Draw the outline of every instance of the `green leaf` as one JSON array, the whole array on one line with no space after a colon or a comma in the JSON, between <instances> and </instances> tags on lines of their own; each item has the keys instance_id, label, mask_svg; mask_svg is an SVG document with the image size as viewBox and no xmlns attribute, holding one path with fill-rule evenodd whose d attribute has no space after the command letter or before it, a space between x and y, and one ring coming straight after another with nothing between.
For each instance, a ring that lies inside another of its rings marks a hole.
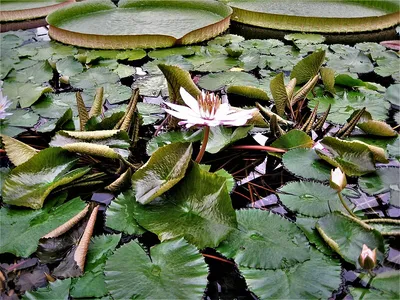
<instances>
[{"instance_id":1,"label":"green leaf","mask_svg":"<svg viewBox=\"0 0 400 300\"><path fill-rule=\"evenodd\" d=\"M330 178L330 174L332 167L324 162L315 152L313 149L303 148L299 148L290 150L284 154L283 153L282 160L285 168L290 172L299 177L321 181L328 181Z\"/></svg>"},{"instance_id":2,"label":"green leaf","mask_svg":"<svg viewBox=\"0 0 400 300\"><path fill-rule=\"evenodd\" d=\"M226 71L227 72L215 73L211 73L204 76L200 78L198 84L201 88L212 91L220 90L226 86L234 86L238 85L243 86L250 86L257 87L259 84L257 78L250 74L242 72Z\"/></svg>"},{"instance_id":3,"label":"green leaf","mask_svg":"<svg viewBox=\"0 0 400 300\"><path fill-rule=\"evenodd\" d=\"M259 88L255 87L247 86L236 85L232 85L227 88L227 93L229 94L233 94L244 97L252 99L262 100L265 101L269 100L269 97L267 93L263 90Z\"/></svg>"},{"instance_id":4,"label":"green leaf","mask_svg":"<svg viewBox=\"0 0 400 300\"><path fill-rule=\"evenodd\" d=\"M363 176L359 178L359 185L362 190L370 195L374 195L383 193L390 192L390 203L395 206L400 207L400 171L398 167L381 167L376 170L376 172Z\"/></svg>"},{"instance_id":5,"label":"green leaf","mask_svg":"<svg viewBox=\"0 0 400 300\"><path fill-rule=\"evenodd\" d=\"M85 90L88 89L94 89L103 85L107 83L114 84L118 82L119 78L117 74L108 69L103 67L97 68L91 68L84 72L78 74L70 78L70 82L71 86Z\"/></svg>"},{"instance_id":6,"label":"green leaf","mask_svg":"<svg viewBox=\"0 0 400 300\"><path fill-rule=\"evenodd\" d=\"M313 250L310 260L297 264L289 269L281 270L260 270L256 269L240 268L242 274L246 280L249 289L261 299L326 299L331 298L334 291L339 289L341 282L341 268L339 262Z\"/></svg>"},{"instance_id":7,"label":"green leaf","mask_svg":"<svg viewBox=\"0 0 400 300\"><path fill-rule=\"evenodd\" d=\"M148 155L152 155L157 149L161 147L169 144L176 143L193 142L200 141L203 137L203 130L199 130L195 132L183 131L171 131L163 133L157 136L152 138L147 144L146 149Z\"/></svg>"},{"instance_id":8,"label":"green leaf","mask_svg":"<svg viewBox=\"0 0 400 300\"><path fill-rule=\"evenodd\" d=\"M87 173L91 168L81 168L71 171L70 170L75 164L77 160L76 156L71 154L60 148L49 148L43 150L24 163L13 169L5 181L3 188L3 201L9 204L28 207L35 209L41 208L46 198L50 192L59 186L67 184Z\"/></svg>"},{"instance_id":9,"label":"green leaf","mask_svg":"<svg viewBox=\"0 0 400 300\"><path fill-rule=\"evenodd\" d=\"M322 238L315 227L316 223L319 219L317 218L305 217L299 216L301 215L296 215L296 224L303 232L307 237L310 243L314 245L318 250L326 255L327 255L331 256L334 252L332 251L330 247Z\"/></svg>"},{"instance_id":10,"label":"green leaf","mask_svg":"<svg viewBox=\"0 0 400 300\"><path fill-rule=\"evenodd\" d=\"M334 82L336 83L335 84L344 86L349 87L364 87L368 89L374 90L378 90L378 88L374 85L370 83L362 81L362 80L355 78L347 74L340 74L336 76Z\"/></svg>"},{"instance_id":11,"label":"green leaf","mask_svg":"<svg viewBox=\"0 0 400 300\"><path fill-rule=\"evenodd\" d=\"M30 82L22 84L17 82L9 82L5 81L3 86L4 90L4 94L8 96L10 100L19 101L21 108L25 108L29 107L33 104L45 93L54 91L51 87L44 87L37 84L31 83Z\"/></svg>"},{"instance_id":12,"label":"green leaf","mask_svg":"<svg viewBox=\"0 0 400 300\"><path fill-rule=\"evenodd\" d=\"M351 91L342 95L343 96L337 95L334 98L326 96L321 97L317 97L310 101L308 105L310 109L314 108L317 102L319 102L318 113L324 113L331 103L331 109L329 114L327 120L337 124L345 124L348 118L352 113L365 107L372 116L374 120L386 120L390 105L391 104L383 99L383 95L377 92L366 90L362 92L356 91Z\"/></svg>"},{"instance_id":13,"label":"green leaf","mask_svg":"<svg viewBox=\"0 0 400 300\"><path fill-rule=\"evenodd\" d=\"M368 56L358 50L353 48L347 47L348 48L343 48L343 52L341 53L332 54L328 56L327 66L333 69L338 73L350 73L356 76L357 73L368 73L374 71L374 66L370 60ZM339 45L334 45L330 47L332 48L334 46L341 46Z\"/></svg>"},{"instance_id":14,"label":"green leaf","mask_svg":"<svg viewBox=\"0 0 400 300\"><path fill-rule=\"evenodd\" d=\"M384 260L385 252L384 240L381 234L376 230L360 222L353 218L338 212L333 213L325 216L318 221L316 225L317 230L334 251L338 253L344 260L355 265L359 268L358 259L361 253L363 244L366 244L371 249L377 248L377 262Z\"/></svg>"},{"instance_id":15,"label":"green leaf","mask_svg":"<svg viewBox=\"0 0 400 300\"><path fill-rule=\"evenodd\" d=\"M280 192L279 197L283 204L292 210L306 216L317 217L321 217L334 211L344 210L341 204L336 191L328 186L315 182L299 181L301 182L290 182L285 185L279 190Z\"/></svg>"},{"instance_id":16,"label":"green leaf","mask_svg":"<svg viewBox=\"0 0 400 300\"><path fill-rule=\"evenodd\" d=\"M319 150L317 152L320 157L330 163L331 163L333 159L336 163L334 166L340 165L345 173L349 176L360 176L375 171L375 166L373 153L370 150L367 145L356 141L349 141L341 140L337 138L327 136L321 140L321 144L330 152L330 154Z\"/></svg>"},{"instance_id":17,"label":"green leaf","mask_svg":"<svg viewBox=\"0 0 400 300\"><path fill-rule=\"evenodd\" d=\"M199 299L202 297L207 284L207 279L208 271L206 263L195 247L189 244L184 239L180 239L161 243L151 248L149 255L146 252L138 243L132 241L118 249L107 261L105 271L107 287L114 299L130 298L149 299Z\"/></svg>"},{"instance_id":18,"label":"green leaf","mask_svg":"<svg viewBox=\"0 0 400 300\"><path fill-rule=\"evenodd\" d=\"M11 110L9 111L13 114L7 118L8 124L8 125L12 126L25 127L32 127L38 122L39 118L39 116L35 113L22 109L18 109L16 110Z\"/></svg>"},{"instance_id":19,"label":"green leaf","mask_svg":"<svg viewBox=\"0 0 400 300\"><path fill-rule=\"evenodd\" d=\"M56 94L50 93L52 94L47 94L38 101L32 106L32 110L36 113L45 118L59 118L63 115L65 111L71 108L74 116L78 115L77 103L75 93L64 93ZM82 94L82 95L87 106L94 100L86 95L86 94Z\"/></svg>"},{"instance_id":20,"label":"green leaf","mask_svg":"<svg viewBox=\"0 0 400 300\"><path fill-rule=\"evenodd\" d=\"M398 134L391 126L384 122L380 121L372 120L368 120L370 121L359 123L357 123L357 126L365 132L365 133L377 136L388 137L396 137Z\"/></svg>"},{"instance_id":21,"label":"green leaf","mask_svg":"<svg viewBox=\"0 0 400 300\"><path fill-rule=\"evenodd\" d=\"M131 197L131 195L120 194L119 196L112 201L106 212L106 226L114 230L120 231L130 235L142 235L145 231L137 222L134 217L135 199Z\"/></svg>"},{"instance_id":22,"label":"green leaf","mask_svg":"<svg viewBox=\"0 0 400 300\"><path fill-rule=\"evenodd\" d=\"M164 110L158 105L153 104L149 103L139 102L138 104L137 102L137 107L138 111L141 116L143 121L142 125L149 125L154 123L160 119L161 119L164 113Z\"/></svg>"},{"instance_id":23,"label":"green leaf","mask_svg":"<svg viewBox=\"0 0 400 300\"><path fill-rule=\"evenodd\" d=\"M271 81L270 84L270 88L275 104L276 109L279 116L283 117L285 113L285 109L289 102L288 96L286 88L284 84L284 73L280 73L274 77Z\"/></svg>"},{"instance_id":24,"label":"green leaf","mask_svg":"<svg viewBox=\"0 0 400 300\"><path fill-rule=\"evenodd\" d=\"M181 180L184 176L192 155L192 145L185 143L174 143L160 148L154 152L149 160L146 164L133 174L132 179L132 186L137 201L143 204L147 204L170 189Z\"/></svg>"},{"instance_id":25,"label":"green leaf","mask_svg":"<svg viewBox=\"0 0 400 300\"><path fill-rule=\"evenodd\" d=\"M50 299L69 300L69 291L71 283L71 277L63 280L58 280L49 283L47 287L40 288L36 291L27 291L21 299L28 300L52 300Z\"/></svg>"},{"instance_id":26,"label":"green leaf","mask_svg":"<svg viewBox=\"0 0 400 300\"><path fill-rule=\"evenodd\" d=\"M149 57L153 59L160 59L175 55L189 56L194 54L195 52L194 48L189 46L187 47L176 47L164 49L159 49L151 51L148 54Z\"/></svg>"},{"instance_id":27,"label":"green leaf","mask_svg":"<svg viewBox=\"0 0 400 300\"><path fill-rule=\"evenodd\" d=\"M47 82L53 77L53 72L52 68L48 62L47 61L43 61L22 70L17 71L15 75L15 81L22 83L26 83L29 82L33 83L40 84Z\"/></svg>"},{"instance_id":28,"label":"green leaf","mask_svg":"<svg viewBox=\"0 0 400 300\"><path fill-rule=\"evenodd\" d=\"M74 76L78 74L83 72L83 67L81 63L76 60L73 56L69 56L67 57L62 59L58 61L57 61L56 65L57 71L61 74L65 76Z\"/></svg>"},{"instance_id":29,"label":"green leaf","mask_svg":"<svg viewBox=\"0 0 400 300\"><path fill-rule=\"evenodd\" d=\"M387 146L387 150L390 156L397 158L399 161L400 159L400 138L398 137L394 143L390 144Z\"/></svg>"},{"instance_id":30,"label":"green leaf","mask_svg":"<svg viewBox=\"0 0 400 300\"><path fill-rule=\"evenodd\" d=\"M308 241L300 229L293 223L276 214L267 211L251 209L253 210L242 210L236 211L236 215L238 222L238 229L232 231L226 240L216 249L228 258L233 258L239 266L268 269L288 268L299 262L303 262L310 258Z\"/></svg>"},{"instance_id":31,"label":"green leaf","mask_svg":"<svg viewBox=\"0 0 400 300\"><path fill-rule=\"evenodd\" d=\"M295 33L293 34L288 34L284 36L284 39L289 41L293 41L297 44L301 44L299 45L306 44L319 44L324 42L325 41L325 37L324 36L319 34L299 33Z\"/></svg>"},{"instance_id":32,"label":"green leaf","mask_svg":"<svg viewBox=\"0 0 400 300\"><path fill-rule=\"evenodd\" d=\"M235 142L246 137L248 133L252 128L252 126L245 126L239 127L235 129L222 126L215 126L211 127L209 139L206 147L206 151L213 154L218 153L222 149Z\"/></svg>"},{"instance_id":33,"label":"green leaf","mask_svg":"<svg viewBox=\"0 0 400 300\"><path fill-rule=\"evenodd\" d=\"M161 241L183 236L187 240L201 249L207 247L216 247L229 233L237 225L236 218L226 186L226 178L220 176L203 170L195 163L191 170L177 186L163 199L144 206L137 202L134 212L134 216L138 223L144 228L157 234Z\"/></svg>"},{"instance_id":34,"label":"green leaf","mask_svg":"<svg viewBox=\"0 0 400 300\"><path fill-rule=\"evenodd\" d=\"M167 82L164 76L162 75L158 75L154 76L144 76L139 78L133 83L132 88L134 89L138 88L141 96L157 97L161 94L164 98L164 96L168 96L168 91Z\"/></svg>"},{"instance_id":35,"label":"green leaf","mask_svg":"<svg viewBox=\"0 0 400 300\"><path fill-rule=\"evenodd\" d=\"M121 235L103 235L94 237L90 243L86 258L85 267L85 272L81 277L72 279L70 295L75 298L94 297L100 297L105 296L108 292L105 283L104 267L107 259L112 253L117 246L121 238Z\"/></svg>"},{"instance_id":36,"label":"green leaf","mask_svg":"<svg viewBox=\"0 0 400 300\"><path fill-rule=\"evenodd\" d=\"M136 69L134 67L122 64L118 64L118 67L114 70L112 71L117 74L120 78L124 78L129 77L135 74L136 73Z\"/></svg>"},{"instance_id":37,"label":"green leaf","mask_svg":"<svg viewBox=\"0 0 400 300\"><path fill-rule=\"evenodd\" d=\"M319 70L325 59L325 51L317 51L298 62L293 69L290 76L291 79L296 78L297 80L297 84L301 84L305 83L316 75L318 74Z\"/></svg>"},{"instance_id":38,"label":"green leaf","mask_svg":"<svg viewBox=\"0 0 400 300\"><path fill-rule=\"evenodd\" d=\"M321 76L325 89L331 93L331 94L335 94L336 92L334 85L335 85L335 72L333 69L327 68L321 68L320 71Z\"/></svg>"},{"instance_id":39,"label":"green leaf","mask_svg":"<svg viewBox=\"0 0 400 300\"><path fill-rule=\"evenodd\" d=\"M17 256L26 257L30 256L36 249L39 243L40 238L66 222L84 209L85 203L78 198L71 200L64 204L57 206L56 205L60 197L49 200L40 210L20 209L15 209L4 207L0 208L0 231L1 235L0 244L0 253L11 253Z\"/></svg>"},{"instance_id":40,"label":"green leaf","mask_svg":"<svg viewBox=\"0 0 400 300\"><path fill-rule=\"evenodd\" d=\"M288 150L296 148L311 148L313 145L313 141L310 136L309 136L304 132L300 130L296 129L291 130L280 137L270 145L273 147L279 148L283 149ZM273 154L278 156L278 154Z\"/></svg>"},{"instance_id":41,"label":"green leaf","mask_svg":"<svg viewBox=\"0 0 400 300\"><path fill-rule=\"evenodd\" d=\"M214 73L227 71L234 67L240 66L241 62L236 58L235 58L220 54L224 49L223 47L222 49L218 49L216 53L209 53L207 54L203 53L199 53L193 56L186 58L187 61L193 65L193 70L199 72L209 72Z\"/></svg>"},{"instance_id":42,"label":"green leaf","mask_svg":"<svg viewBox=\"0 0 400 300\"><path fill-rule=\"evenodd\" d=\"M385 95L385 100L386 100L395 105L400 106L400 84L391 84L387 89Z\"/></svg>"}]
</instances>

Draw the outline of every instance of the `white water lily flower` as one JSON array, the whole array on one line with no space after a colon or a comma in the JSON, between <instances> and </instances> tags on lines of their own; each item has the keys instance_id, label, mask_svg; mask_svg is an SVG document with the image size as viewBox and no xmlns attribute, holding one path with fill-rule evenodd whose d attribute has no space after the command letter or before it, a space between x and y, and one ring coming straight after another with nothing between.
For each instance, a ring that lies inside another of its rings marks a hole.
<instances>
[{"instance_id":1,"label":"white water lily flower","mask_svg":"<svg viewBox=\"0 0 400 300\"><path fill-rule=\"evenodd\" d=\"M2 89L0 88L0 119L4 119L8 116L13 114L11 113L7 113L6 110L12 103L11 101L8 101L7 96L3 96ZM1 83L0 81L0 86L1 86L2 81Z\"/></svg>"},{"instance_id":2,"label":"white water lily flower","mask_svg":"<svg viewBox=\"0 0 400 300\"><path fill-rule=\"evenodd\" d=\"M334 169L331 170L330 185L331 187L339 192L340 192L346 187L347 183L346 176L338 166L337 168L333 170Z\"/></svg>"},{"instance_id":3,"label":"white water lily flower","mask_svg":"<svg viewBox=\"0 0 400 300\"><path fill-rule=\"evenodd\" d=\"M231 107L227 101L226 97L221 98L213 93L205 93L204 90L197 100L188 93L185 89L181 87L180 90L181 97L187 106L164 102L170 109L165 109L166 112L175 117L182 120L177 124L184 125L189 128L195 125L206 126L216 126L220 125L237 126L243 126L249 120L258 109L243 110L245 109L238 110Z\"/></svg>"}]
</instances>

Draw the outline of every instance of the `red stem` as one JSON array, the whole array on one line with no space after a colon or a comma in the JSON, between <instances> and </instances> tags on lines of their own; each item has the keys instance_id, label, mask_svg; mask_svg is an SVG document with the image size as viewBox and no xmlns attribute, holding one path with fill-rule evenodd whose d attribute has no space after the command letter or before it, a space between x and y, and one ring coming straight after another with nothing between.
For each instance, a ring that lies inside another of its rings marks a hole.
<instances>
[{"instance_id":1,"label":"red stem","mask_svg":"<svg viewBox=\"0 0 400 300\"><path fill-rule=\"evenodd\" d=\"M197 157L196 157L195 161L198 163L200 163L201 159L202 159L205 152L206 147L208 142L209 136L210 128L209 126L205 126L204 131L204 135L202 145Z\"/></svg>"},{"instance_id":2,"label":"red stem","mask_svg":"<svg viewBox=\"0 0 400 300\"><path fill-rule=\"evenodd\" d=\"M263 150L272 152L285 153L288 151L286 150L269 146L253 145L239 145L237 146L233 146L232 149L247 150Z\"/></svg>"}]
</instances>

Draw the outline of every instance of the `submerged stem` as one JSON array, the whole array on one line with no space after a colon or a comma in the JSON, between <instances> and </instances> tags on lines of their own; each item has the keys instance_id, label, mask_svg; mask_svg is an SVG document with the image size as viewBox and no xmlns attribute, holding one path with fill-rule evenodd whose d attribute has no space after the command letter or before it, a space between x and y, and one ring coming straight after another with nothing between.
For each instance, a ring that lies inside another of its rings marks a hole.
<instances>
[{"instance_id":1,"label":"submerged stem","mask_svg":"<svg viewBox=\"0 0 400 300\"><path fill-rule=\"evenodd\" d=\"M357 219L359 219L351 210L345 202L341 193L342 192L338 192L338 195L341 202L344 207L351 216Z\"/></svg>"},{"instance_id":2,"label":"submerged stem","mask_svg":"<svg viewBox=\"0 0 400 300\"><path fill-rule=\"evenodd\" d=\"M202 145L200 150L195 160L199 164L205 152L206 147L208 142L209 136L210 128L209 126L205 126L204 131L204 135Z\"/></svg>"}]
</instances>

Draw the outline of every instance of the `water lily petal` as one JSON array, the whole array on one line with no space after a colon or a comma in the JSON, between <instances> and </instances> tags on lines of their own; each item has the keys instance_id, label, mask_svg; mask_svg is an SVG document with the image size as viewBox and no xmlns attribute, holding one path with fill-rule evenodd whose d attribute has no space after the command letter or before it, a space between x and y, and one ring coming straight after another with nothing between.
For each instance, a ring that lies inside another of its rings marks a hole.
<instances>
[{"instance_id":1,"label":"water lily petal","mask_svg":"<svg viewBox=\"0 0 400 300\"><path fill-rule=\"evenodd\" d=\"M182 87L180 87L180 94L182 98L186 105L190 107L192 110L198 114L199 114L199 104L197 100L193 97Z\"/></svg>"},{"instance_id":2,"label":"water lily petal","mask_svg":"<svg viewBox=\"0 0 400 300\"><path fill-rule=\"evenodd\" d=\"M189 117L199 117L199 114L198 114L192 110L188 107L171 103L165 102L164 102L166 105L178 112L183 114L184 115L183 119L185 119Z\"/></svg>"}]
</instances>

